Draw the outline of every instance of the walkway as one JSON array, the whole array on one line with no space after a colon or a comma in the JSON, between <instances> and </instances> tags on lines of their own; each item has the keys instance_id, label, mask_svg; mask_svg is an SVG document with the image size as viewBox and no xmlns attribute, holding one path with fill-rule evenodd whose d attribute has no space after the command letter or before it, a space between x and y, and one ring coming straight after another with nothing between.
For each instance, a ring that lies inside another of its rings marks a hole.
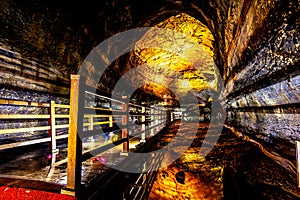
<instances>
[{"instance_id":1,"label":"walkway","mask_svg":"<svg viewBox=\"0 0 300 200\"><path fill-rule=\"evenodd\" d=\"M229 200L241 199L245 200L250 199L300 199L300 192L297 187L297 182L296 177L292 176L283 168L267 157L256 147L239 139L230 130L223 128L221 136L217 131L217 126L210 127L215 133L208 137L218 137L218 142L209 154L204 157L199 154L200 146L208 147L203 142L204 138L207 137L208 123L199 123L195 138L190 131L196 124L191 124L184 126L178 121L152 138L149 138L144 145L138 145L136 151L151 152L164 147L168 149L167 153L163 157L160 168L157 172L154 182L147 186L150 190L148 199L155 200L182 199L211 199L216 200L220 199ZM134 183L139 174L122 172L106 168L103 158L105 158L105 162L109 162L108 155L110 153L112 161L119 157L120 159L117 163L122 164L128 161L126 157L121 159L118 153L109 152L95 157L85 163L86 169L88 176L83 177L83 192L82 199L87 199L91 200L96 199L106 200L113 199L118 200L123 198L130 185ZM0 184L49 191L58 193L62 185L44 182L12 180L1 178ZM177 153L186 147L179 142L182 137L186 139L195 139L187 150L176 158ZM175 137L179 136L183 136L177 138L179 143L171 148L167 145ZM173 159L176 161L168 166L163 166L169 161ZM273 174L269 173L269 168L273 169ZM184 131L180 133L176 131L179 129ZM106 171L108 173L98 173Z\"/></svg>"}]
</instances>

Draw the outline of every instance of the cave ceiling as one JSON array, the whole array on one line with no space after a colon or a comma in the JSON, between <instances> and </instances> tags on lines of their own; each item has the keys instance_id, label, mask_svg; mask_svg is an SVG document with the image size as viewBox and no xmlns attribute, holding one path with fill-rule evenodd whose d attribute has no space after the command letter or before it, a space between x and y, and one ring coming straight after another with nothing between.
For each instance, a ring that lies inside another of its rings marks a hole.
<instances>
[{"instance_id":1,"label":"cave ceiling","mask_svg":"<svg viewBox=\"0 0 300 200\"><path fill-rule=\"evenodd\" d=\"M155 38L150 31L142 37L136 45L134 58L138 60L137 63L147 65L149 69L161 74L163 78L155 79L144 71L142 76L147 78L144 87L145 91L151 92L160 98L166 90L153 88L167 88L162 86L174 81L179 74L182 78L177 78L177 93L187 93L187 84L196 92L207 89L217 90L216 67L214 60L216 56L213 45L214 37L207 26L211 27L211 21L208 17L211 8L215 6L212 2L206 1L202 2L164 1L150 1L146 0L142 2L136 1L88 1L84 2L62 1L50 1L40 2L29 0L25 2L16 0L12 1L4 0L1 3L1 44L14 51L18 52L26 58L45 64L62 72L67 77L71 74L77 72L81 64L90 51L102 41L120 32L134 28L152 26L169 29L179 34L182 38L174 38L170 35ZM144 44L156 43L158 48L141 49ZM166 36L170 40L165 40ZM186 35L185 39L182 35Z\"/></svg>"},{"instance_id":2,"label":"cave ceiling","mask_svg":"<svg viewBox=\"0 0 300 200\"><path fill-rule=\"evenodd\" d=\"M37 1L33 0L1 0L0 6L0 48L19 53L27 63L35 62L37 66L42 66L60 74L60 79L54 81L57 85L61 85L63 80L69 79L71 74L77 73L83 61L93 48L106 39L124 31L140 27L150 27L167 28L175 32L187 35L188 39L180 38L178 43L171 43L173 36L163 39L154 40L151 31L144 35L136 45L134 53L135 65L143 64L156 73L161 73L169 79L165 81L161 77L154 82L147 70L140 73L148 81L144 89L156 93L159 97L158 91L154 91L153 84L162 85L173 81L172 77L180 75L177 81L180 86L178 90L186 94L185 85L189 85L193 92L201 93L205 90L220 90L220 83L216 78L218 70L226 84L235 79L234 66L239 66L238 71L242 69L248 61L249 57L255 50L263 48L263 41L270 37L282 21L286 19L283 7L288 10L287 15L296 15L294 11L298 4L295 0L287 2L274 0L270 1L208 0L173 1L167 0L102 0L73 1L69 0L62 1L54 0ZM159 48L142 49L142 45L148 43L155 43ZM200 48L188 48L188 43L198 43ZM125 67L128 71L128 65L118 61L120 68ZM34 82L32 88L39 88ZM282 19L274 20L283 15ZM115 80L107 79L108 83ZM56 92L64 91L68 90L57 90ZM33 77L34 81L40 80ZM6 77L10 77L14 74L10 74ZM43 91L49 91L49 87ZM32 87L27 84L26 88ZM228 88L228 93L232 90Z\"/></svg>"},{"instance_id":3,"label":"cave ceiling","mask_svg":"<svg viewBox=\"0 0 300 200\"><path fill-rule=\"evenodd\" d=\"M144 65L130 81L133 86L137 81L137 77L143 79L145 91L149 91L159 97L170 96L169 89L178 96L182 97L192 93L197 94L203 90L207 90L218 91L218 72L213 59L214 56L213 45L214 38L209 29L198 20L184 13L180 13L165 20L157 24L155 27L160 29L150 29L135 45L135 51L131 56L135 58L138 65ZM167 86L169 87L157 87L157 85Z\"/></svg>"}]
</instances>

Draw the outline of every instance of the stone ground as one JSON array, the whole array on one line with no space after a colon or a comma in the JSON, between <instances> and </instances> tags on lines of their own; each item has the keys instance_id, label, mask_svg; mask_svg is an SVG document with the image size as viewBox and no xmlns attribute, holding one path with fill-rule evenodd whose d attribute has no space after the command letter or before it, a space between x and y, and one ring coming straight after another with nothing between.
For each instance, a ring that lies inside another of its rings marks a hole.
<instances>
[{"instance_id":1,"label":"stone ground","mask_svg":"<svg viewBox=\"0 0 300 200\"><path fill-rule=\"evenodd\" d=\"M296 175L290 173L266 156L258 149L251 144L243 141L234 136L230 130L224 128L222 133L217 143L210 153L204 157L199 154L200 146L205 136L209 123L200 124L196 138L186 152L181 155L174 163L158 171L157 176L152 188L149 199L220 199L228 200L241 199L280 199L284 200L291 199L300 199L300 190L297 186ZM170 141L170 133L175 133L178 128L178 124L173 124L167 133L160 140ZM208 137L219 137L217 133ZM188 127L179 127L184 129ZM211 127L216 130L217 127ZM166 155L164 160L168 159Z\"/></svg>"},{"instance_id":2,"label":"stone ground","mask_svg":"<svg viewBox=\"0 0 300 200\"><path fill-rule=\"evenodd\" d=\"M165 129L164 134L158 134L148 140L145 144L140 146L145 147L144 151L152 151L164 147L168 149L162 160L162 168L158 170L148 198L152 200L159 199L197 199L229 200L278 199L283 200L296 199L300 199L300 190L297 186L296 174L291 174L272 160L264 155L257 147L236 137L229 129L223 128L221 136L217 131L217 127L212 125L211 130L216 134L206 135L209 123L202 123L198 126L198 130L195 137L191 132L191 128L195 124L188 124L185 127L177 122L171 125L169 129ZM8 186L35 189L58 193L62 186L53 184L51 185L44 182L36 182L20 180L13 180L2 178L0 184ZM102 193L96 195L94 199L98 199L99 196L102 199L111 199L113 193L120 200L124 191L116 192L120 189L125 189L130 181L125 177L129 174L120 174L119 179L106 188L107 196L104 198ZM199 155L200 145L204 149L209 147L208 143L203 145L204 137L209 137L218 139L218 141L212 150L205 156ZM193 141L187 150L180 153L185 147L184 140L189 139ZM175 133L176 134L178 144L172 147L167 144L174 139ZM87 191L97 190L98 185L93 188L87 188ZM172 159L176 161L167 166ZM100 183L105 185L107 181ZM94 183L92 179L90 186ZM179 129L183 130L180 134Z\"/></svg>"}]
</instances>

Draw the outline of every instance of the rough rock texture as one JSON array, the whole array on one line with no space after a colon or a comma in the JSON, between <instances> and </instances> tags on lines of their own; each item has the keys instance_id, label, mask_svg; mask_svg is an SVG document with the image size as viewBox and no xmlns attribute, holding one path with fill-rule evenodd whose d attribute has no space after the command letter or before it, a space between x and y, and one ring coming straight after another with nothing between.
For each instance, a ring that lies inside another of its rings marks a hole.
<instances>
[{"instance_id":1,"label":"rough rock texture","mask_svg":"<svg viewBox=\"0 0 300 200\"><path fill-rule=\"evenodd\" d=\"M161 169L157 171L157 175L148 199L215 199L222 199L226 200L241 199L245 200L260 199L299 199L300 191L296 185L297 180L296 176L275 163L274 160L265 156L260 149L250 143L235 137L229 129L224 128L216 144L209 154L204 157L199 154L199 145L203 149L205 136L209 123L201 123L197 133L193 142L187 151L183 154L173 163L169 166ZM170 137L176 128L176 123L174 123L168 128L166 133L161 134L156 140L149 140L145 145L148 150L158 148L152 143L159 140L160 147L167 142L171 141ZM218 137L217 127L214 127L213 135ZM168 159L170 157L167 152L162 160ZM171 154L174 152L170 149Z\"/></svg>"},{"instance_id":2,"label":"rough rock texture","mask_svg":"<svg viewBox=\"0 0 300 200\"><path fill-rule=\"evenodd\" d=\"M174 92L177 96L183 96L192 91L195 93L205 90L209 90L218 91L218 70L215 65L213 58L214 57L213 46L213 36L209 29L198 20L186 14L182 13L171 17L155 26L158 29L150 29L135 45L136 52L134 58L139 60L136 62L140 65L146 65L146 67L139 70L139 74L149 83L150 87L153 83L166 86ZM159 93L155 89L152 89L152 93Z\"/></svg>"},{"instance_id":3,"label":"rough rock texture","mask_svg":"<svg viewBox=\"0 0 300 200\"><path fill-rule=\"evenodd\" d=\"M59 94L60 96L69 94L69 81L67 77L64 72L60 70L58 66L53 65L44 63L38 60L29 59L17 52L13 51L13 49L7 46L0 42L0 59L1 73L0 84L7 88L7 87L11 87L15 89L20 88L27 90L30 90L49 93L52 94Z\"/></svg>"},{"instance_id":4,"label":"rough rock texture","mask_svg":"<svg viewBox=\"0 0 300 200\"><path fill-rule=\"evenodd\" d=\"M264 143L269 147L281 154L287 156L294 160L294 155L295 141L300 139L299 114L300 92L299 59L300 51L299 47L300 43L300 35L299 4L295 1L273 3L268 7L269 11L265 11L262 6L257 7L263 10L266 15L258 15L257 12L250 8L247 13L248 21L250 16L256 23L251 24L247 23L243 24L249 29L242 29L239 38L236 38L233 53L229 53L231 56L228 62L227 72L224 76L227 81L226 89L224 93L228 115L227 123L237 127L244 132L248 133L250 137L255 138ZM244 46L248 47L243 49L236 49ZM272 21L272 24L263 21Z\"/></svg>"},{"instance_id":5,"label":"rough rock texture","mask_svg":"<svg viewBox=\"0 0 300 200\"><path fill-rule=\"evenodd\" d=\"M69 73L76 73L81 63L91 50L97 45L105 39L117 33L133 28L145 26L153 26L167 19L180 13L185 13L199 20L211 30L213 35L217 41L214 45L215 57L216 63L222 73L223 69L221 63L223 59L218 58L224 50L218 47L224 43L222 37L226 22L226 16L229 6L227 1L210 2L188 1L190 2L176 1L155 1L145 0L141 2L137 0L127 1L120 0L116 1L94 1L80 2L66 1L62 2L56 1L47 1L42 4L32 0L25 2L5 0L1 2L1 37L6 45L23 56L32 60L42 61L47 64L49 68L58 67L60 73L65 73L65 78L69 79Z\"/></svg>"}]
</instances>

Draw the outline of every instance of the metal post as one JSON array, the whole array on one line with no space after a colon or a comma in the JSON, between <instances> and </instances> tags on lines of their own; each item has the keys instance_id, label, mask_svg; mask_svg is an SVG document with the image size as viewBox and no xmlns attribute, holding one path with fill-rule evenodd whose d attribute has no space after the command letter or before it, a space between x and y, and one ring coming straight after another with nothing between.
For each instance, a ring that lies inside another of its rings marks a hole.
<instances>
[{"instance_id":1,"label":"metal post","mask_svg":"<svg viewBox=\"0 0 300 200\"><path fill-rule=\"evenodd\" d=\"M158 127L159 119L159 114L156 106L155 110L155 114L154 118L155 128L154 127L155 135L158 131Z\"/></svg>"},{"instance_id":2,"label":"metal post","mask_svg":"<svg viewBox=\"0 0 300 200\"><path fill-rule=\"evenodd\" d=\"M91 114L87 116L89 117L88 119L89 123L88 124L88 130L93 130L94 124L94 116L95 115ZM88 138L89 148L91 149L95 148L95 140L93 136L92 136Z\"/></svg>"},{"instance_id":3,"label":"metal post","mask_svg":"<svg viewBox=\"0 0 300 200\"><path fill-rule=\"evenodd\" d=\"M113 116L109 116L109 127L113 127ZM111 140L113 138L114 134L115 133L111 132L109 134L109 140Z\"/></svg>"},{"instance_id":4,"label":"metal post","mask_svg":"<svg viewBox=\"0 0 300 200\"><path fill-rule=\"evenodd\" d=\"M93 130L93 118L94 118L92 114L90 115L89 116L89 123L88 130Z\"/></svg>"},{"instance_id":5,"label":"metal post","mask_svg":"<svg viewBox=\"0 0 300 200\"><path fill-rule=\"evenodd\" d=\"M158 131L160 131L161 127L162 115L162 113L159 106L159 112L158 110L159 115L158 118L158 122L159 126L158 127Z\"/></svg>"},{"instance_id":6,"label":"metal post","mask_svg":"<svg viewBox=\"0 0 300 200\"><path fill-rule=\"evenodd\" d=\"M154 110L152 107L150 111L151 119L150 117L151 122L150 123L150 127L152 127L151 130L150 136L154 136L154 128L153 127L155 123L154 122L155 118L154 117Z\"/></svg>"},{"instance_id":7,"label":"metal post","mask_svg":"<svg viewBox=\"0 0 300 200\"><path fill-rule=\"evenodd\" d=\"M82 148L82 142L79 135L83 130L83 115L82 111L84 104L84 98L80 95L84 94L84 91L81 91L83 80L80 80L80 75L71 75L71 79L70 102L70 121L69 128L68 147L67 178L67 182L66 186L62 189L61 193L70 195L78 197L81 185L81 170L82 162L81 164Z\"/></svg>"}]
</instances>

